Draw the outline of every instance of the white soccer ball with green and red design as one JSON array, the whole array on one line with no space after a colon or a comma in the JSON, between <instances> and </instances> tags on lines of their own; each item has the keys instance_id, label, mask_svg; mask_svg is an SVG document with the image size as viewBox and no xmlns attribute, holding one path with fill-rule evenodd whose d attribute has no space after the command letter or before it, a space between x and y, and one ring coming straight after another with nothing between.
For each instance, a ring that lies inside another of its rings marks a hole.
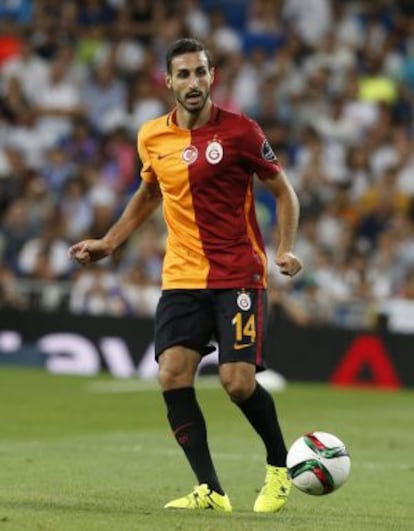
<instances>
[{"instance_id":1,"label":"white soccer ball with green and red design","mask_svg":"<svg viewBox=\"0 0 414 531\"><path fill-rule=\"evenodd\" d=\"M295 487L308 494L315 495L323 495L331 493L340 487L347 479L349 475L351 466L350 456L344 443L336 436L326 432L315 431L317 432L308 433L295 440L288 451L287 460L287 465L288 473Z\"/></svg>"}]
</instances>

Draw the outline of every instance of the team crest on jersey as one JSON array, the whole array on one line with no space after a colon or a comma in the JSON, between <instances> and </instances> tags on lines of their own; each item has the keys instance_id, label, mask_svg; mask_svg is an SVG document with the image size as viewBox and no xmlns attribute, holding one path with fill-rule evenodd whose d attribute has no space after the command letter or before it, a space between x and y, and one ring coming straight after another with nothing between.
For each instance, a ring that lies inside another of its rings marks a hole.
<instances>
[{"instance_id":1,"label":"team crest on jersey","mask_svg":"<svg viewBox=\"0 0 414 531\"><path fill-rule=\"evenodd\" d=\"M243 311L248 311L251 307L252 303L251 298L249 294L243 291L244 292L239 293L237 297L237 304L239 308Z\"/></svg>"},{"instance_id":2,"label":"team crest on jersey","mask_svg":"<svg viewBox=\"0 0 414 531\"><path fill-rule=\"evenodd\" d=\"M213 140L213 141L209 143L206 149L205 155L207 160L210 164L216 164L220 162L222 160L223 156L223 148L219 141Z\"/></svg>"},{"instance_id":3,"label":"team crest on jersey","mask_svg":"<svg viewBox=\"0 0 414 531\"><path fill-rule=\"evenodd\" d=\"M261 153L262 157L263 158L268 161L273 161L277 160L277 158L270 145L270 144L266 138L263 142L261 149Z\"/></svg>"},{"instance_id":4,"label":"team crest on jersey","mask_svg":"<svg viewBox=\"0 0 414 531\"><path fill-rule=\"evenodd\" d=\"M196 147L192 145L191 145L187 147L186 147L183 152L182 154L182 158L186 164L190 164L196 161L198 157L198 151Z\"/></svg>"}]
</instances>

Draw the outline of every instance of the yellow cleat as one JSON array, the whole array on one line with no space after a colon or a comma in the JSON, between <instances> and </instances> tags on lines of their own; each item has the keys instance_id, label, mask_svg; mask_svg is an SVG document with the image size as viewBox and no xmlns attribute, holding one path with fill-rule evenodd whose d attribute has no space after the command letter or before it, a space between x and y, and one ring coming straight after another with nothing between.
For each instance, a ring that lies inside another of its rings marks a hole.
<instances>
[{"instance_id":1,"label":"yellow cleat","mask_svg":"<svg viewBox=\"0 0 414 531\"><path fill-rule=\"evenodd\" d=\"M286 504L291 488L291 481L287 473L287 469L284 467L277 467L269 465L266 465L266 472L265 483L260 492L256 500L253 508L254 512L264 512L268 513L277 512Z\"/></svg>"},{"instance_id":2,"label":"yellow cleat","mask_svg":"<svg viewBox=\"0 0 414 531\"><path fill-rule=\"evenodd\" d=\"M183 497L171 501L166 504L164 508L180 509L201 510L209 509L222 512L232 512L232 507L227 495L222 495L210 489L207 484L202 484L195 487L193 492Z\"/></svg>"}]
</instances>

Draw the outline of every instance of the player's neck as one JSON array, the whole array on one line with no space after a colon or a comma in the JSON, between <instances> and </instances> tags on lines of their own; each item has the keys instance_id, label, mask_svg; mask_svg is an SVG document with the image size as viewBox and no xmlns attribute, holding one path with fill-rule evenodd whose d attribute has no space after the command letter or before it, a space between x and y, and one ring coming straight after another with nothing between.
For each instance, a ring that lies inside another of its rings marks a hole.
<instances>
[{"instance_id":1,"label":"player's neck","mask_svg":"<svg viewBox=\"0 0 414 531\"><path fill-rule=\"evenodd\" d=\"M185 108L178 104L176 114L177 125L181 128L186 129L196 129L206 124L210 118L211 111L213 106L212 102L209 98L205 104L203 108L197 113L192 113L188 112Z\"/></svg>"}]
</instances>

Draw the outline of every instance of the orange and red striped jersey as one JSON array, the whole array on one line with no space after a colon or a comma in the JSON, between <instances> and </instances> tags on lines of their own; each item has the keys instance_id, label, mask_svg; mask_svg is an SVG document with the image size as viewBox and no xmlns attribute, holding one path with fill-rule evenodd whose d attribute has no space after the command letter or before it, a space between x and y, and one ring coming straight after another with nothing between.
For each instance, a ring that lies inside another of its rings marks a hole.
<instances>
[{"instance_id":1,"label":"orange and red striped jersey","mask_svg":"<svg viewBox=\"0 0 414 531\"><path fill-rule=\"evenodd\" d=\"M253 193L253 179L256 174L262 181L282 170L259 125L248 117L213 106L209 121L201 127L193 130L183 129L177 126L175 111L144 123L138 134L138 151L143 165L141 175L145 182L158 182L163 196L163 213L168 232L162 277L162 289L203 289L258 288L266 286L267 270L265 249L255 212Z\"/></svg>"}]
</instances>

